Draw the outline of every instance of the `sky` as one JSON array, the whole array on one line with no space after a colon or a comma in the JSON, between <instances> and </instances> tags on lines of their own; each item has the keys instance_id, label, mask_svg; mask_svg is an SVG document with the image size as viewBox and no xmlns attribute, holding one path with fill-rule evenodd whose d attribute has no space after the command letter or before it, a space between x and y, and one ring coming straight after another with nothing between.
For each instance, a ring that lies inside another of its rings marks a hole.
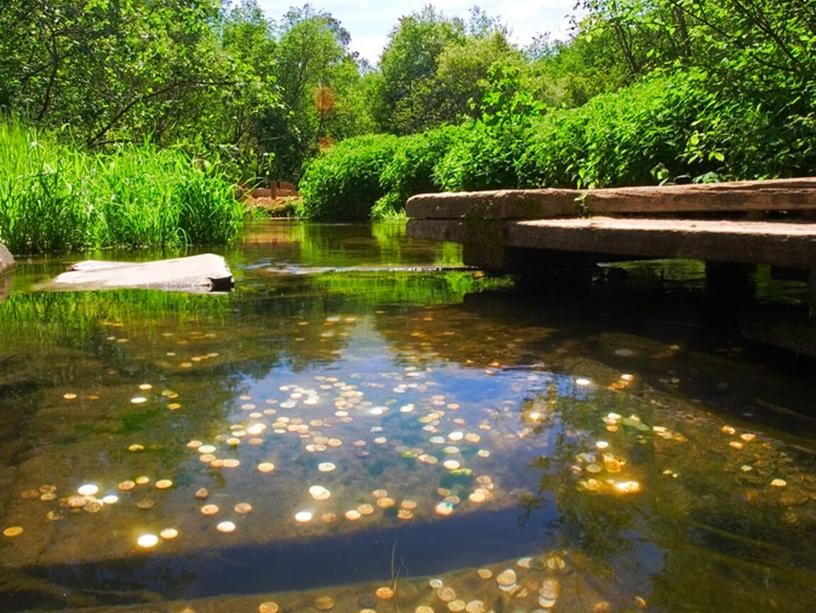
<instances>
[{"instance_id":1,"label":"sky","mask_svg":"<svg viewBox=\"0 0 816 613\"><path fill-rule=\"evenodd\" d=\"M549 32L555 38L565 38L569 30L569 17L573 12L575 0L436 0L429 3L448 16L457 16L467 19L470 6L477 5L492 16L499 16L511 29L513 41L524 46L538 33ZM420 10L429 0L311 0L312 5L319 10L326 10L339 19L352 38L350 47L373 64L377 62L391 30L401 16ZM257 0L270 18L277 19L286 12L291 5L301 6L306 1Z\"/></svg>"}]
</instances>

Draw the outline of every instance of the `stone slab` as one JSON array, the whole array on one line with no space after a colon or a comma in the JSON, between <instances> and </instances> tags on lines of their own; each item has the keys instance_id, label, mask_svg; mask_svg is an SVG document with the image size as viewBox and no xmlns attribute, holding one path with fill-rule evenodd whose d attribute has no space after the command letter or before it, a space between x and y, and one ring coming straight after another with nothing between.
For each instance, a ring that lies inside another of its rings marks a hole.
<instances>
[{"instance_id":1,"label":"stone slab","mask_svg":"<svg viewBox=\"0 0 816 613\"><path fill-rule=\"evenodd\" d=\"M483 234L481 225L465 220L433 220L411 219L408 225L408 235L414 238L451 241L484 246L486 250L495 246L574 252L581 252L650 258L678 257L716 261L767 264L804 269L816 269L816 223L721 221L678 219L650 219L638 218L620 219L593 217L581 219L547 219L504 222L500 231L494 229Z\"/></svg>"},{"instance_id":2,"label":"stone slab","mask_svg":"<svg viewBox=\"0 0 816 613\"><path fill-rule=\"evenodd\" d=\"M222 257L214 254L203 254L196 256L140 263L89 260L77 263L41 288L55 290L98 290L130 288L171 290L199 292L218 291L228 291L233 286L233 277L228 265Z\"/></svg>"},{"instance_id":3,"label":"stone slab","mask_svg":"<svg viewBox=\"0 0 816 613\"><path fill-rule=\"evenodd\" d=\"M0 273L4 272L7 269L14 265L14 260L12 255L6 247L2 244L0 244Z\"/></svg>"},{"instance_id":4,"label":"stone slab","mask_svg":"<svg viewBox=\"0 0 816 613\"><path fill-rule=\"evenodd\" d=\"M507 190L475 192L424 194L411 197L406 206L408 217L418 219L454 219L459 218L494 219L535 219L617 214L730 213L757 211L816 211L816 177L806 178L662 186L645 186L588 190L557 189Z\"/></svg>"}]
</instances>

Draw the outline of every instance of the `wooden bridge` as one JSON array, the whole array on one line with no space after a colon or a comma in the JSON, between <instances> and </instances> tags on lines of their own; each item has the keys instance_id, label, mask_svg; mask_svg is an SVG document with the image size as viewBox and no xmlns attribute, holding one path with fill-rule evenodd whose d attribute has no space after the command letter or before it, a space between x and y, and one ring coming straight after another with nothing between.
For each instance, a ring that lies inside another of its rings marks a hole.
<instances>
[{"instance_id":1,"label":"wooden bridge","mask_svg":"<svg viewBox=\"0 0 816 613\"><path fill-rule=\"evenodd\" d=\"M549 189L415 195L407 203L409 237L462 243L465 263L492 271L541 274L554 269L622 259L671 258L691 258L705 261L712 275L723 280L734 270L748 270L757 264L770 264L775 272L808 280L811 304L816 304L816 178L586 190Z\"/></svg>"}]
</instances>

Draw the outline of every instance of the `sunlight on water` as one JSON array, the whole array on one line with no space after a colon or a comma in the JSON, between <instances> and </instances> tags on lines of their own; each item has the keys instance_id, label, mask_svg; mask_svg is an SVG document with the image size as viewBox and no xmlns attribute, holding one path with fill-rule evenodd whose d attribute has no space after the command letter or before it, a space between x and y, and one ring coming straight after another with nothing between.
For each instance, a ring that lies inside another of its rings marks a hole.
<instances>
[{"instance_id":1,"label":"sunlight on water","mask_svg":"<svg viewBox=\"0 0 816 613\"><path fill-rule=\"evenodd\" d=\"M472 271L371 270L375 266L459 266L459 248L407 240L401 226L321 226L269 223L260 225L228 256L239 283L228 297L140 292L36 294L25 289L59 270L60 262L22 263L0 308L0 482L1 609L120 606L164 600L172 610L336 610L471 611L758 610L806 611L816 597L816 425L807 415L816 384L748 355L736 341L713 336L701 342L686 320L590 317L583 297L523 297L507 290L511 282Z\"/></svg>"}]
</instances>

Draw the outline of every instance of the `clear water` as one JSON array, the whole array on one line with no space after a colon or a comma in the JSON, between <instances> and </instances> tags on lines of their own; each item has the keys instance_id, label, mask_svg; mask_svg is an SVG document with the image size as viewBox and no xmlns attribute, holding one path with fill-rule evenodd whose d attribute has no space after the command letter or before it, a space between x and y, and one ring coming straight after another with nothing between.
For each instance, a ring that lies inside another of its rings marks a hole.
<instances>
[{"instance_id":1,"label":"clear water","mask_svg":"<svg viewBox=\"0 0 816 613\"><path fill-rule=\"evenodd\" d=\"M631 265L626 292L607 282L581 294L556 287L534 293L514 290L511 279L430 268L461 265L458 246L407 240L400 225L313 225L265 221L250 228L242 244L225 253L238 281L232 294L206 296L138 291L75 294L36 292L35 287L77 257L23 262L5 282L0 312L0 525L12 535L0 537L0 611L33 609L255 611L264 602L276 602L282 610L431 610L558 611L811 611L816 600L816 382L807 363L739 339L739 319L711 312L701 291L702 268L694 263ZM803 288L763 279L762 298L795 305ZM168 529L178 534L144 549L138 539ZM146 260L157 253L104 255ZM83 484L99 489L81 496Z\"/></svg>"}]
</instances>

